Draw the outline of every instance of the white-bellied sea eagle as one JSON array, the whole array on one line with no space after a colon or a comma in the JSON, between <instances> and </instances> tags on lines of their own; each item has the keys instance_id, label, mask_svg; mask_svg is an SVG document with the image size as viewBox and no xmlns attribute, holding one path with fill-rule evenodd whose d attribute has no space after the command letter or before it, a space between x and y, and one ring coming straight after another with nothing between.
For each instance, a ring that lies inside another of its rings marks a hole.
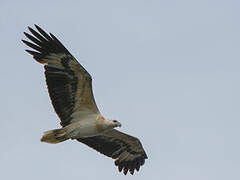
<instances>
[{"instance_id":1,"label":"white-bellied sea eagle","mask_svg":"<svg viewBox=\"0 0 240 180\"><path fill-rule=\"evenodd\" d=\"M125 176L128 171L133 175L135 170L139 170L144 163L147 156L140 142L137 138L126 134L114 129L115 127L119 127L122 125L117 121L103 117L99 111L94 99L92 88L92 79L89 73L84 68L71 54L55 36L50 33L48 34L39 27L40 26L35 25L38 32L29 27L28 28L32 35L28 33L24 32L27 38L33 42L21 40L28 46L35 50L25 50L31 54L36 61L44 65L46 81L50 97L54 108L61 121L62 128L46 131L41 139L41 141L54 144L70 139L74 139L85 144L99 152L111 158L115 159L115 164L121 173L122 169Z\"/></svg>"}]
</instances>

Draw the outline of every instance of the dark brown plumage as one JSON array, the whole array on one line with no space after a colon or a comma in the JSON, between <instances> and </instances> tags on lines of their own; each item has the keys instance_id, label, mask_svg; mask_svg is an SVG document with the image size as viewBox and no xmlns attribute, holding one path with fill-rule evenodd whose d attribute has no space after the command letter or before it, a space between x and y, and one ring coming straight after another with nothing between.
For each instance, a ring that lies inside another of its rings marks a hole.
<instances>
[{"instance_id":1,"label":"dark brown plumage","mask_svg":"<svg viewBox=\"0 0 240 180\"><path fill-rule=\"evenodd\" d=\"M83 121L86 115L100 115L100 113L95 102L92 89L92 79L90 75L78 62L55 36L50 33L49 35L38 26L36 24L35 26L38 32L29 27L29 31L33 34L31 35L25 32L24 31L25 36L32 42L22 40L25 44L34 50L26 50L39 63L44 64L46 81L50 97L54 108L61 121L62 127L67 127L79 121ZM111 130L105 131L92 137L87 137L75 138L76 140L85 144L99 152L111 158L115 159L115 164L121 173L121 170L126 175L128 171L133 175L135 170L139 171L140 167L145 163L147 156L140 142L137 138L126 134L112 128ZM64 129L47 131L42 139L44 142L57 143L69 139L64 136L66 133Z\"/></svg>"}]
</instances>

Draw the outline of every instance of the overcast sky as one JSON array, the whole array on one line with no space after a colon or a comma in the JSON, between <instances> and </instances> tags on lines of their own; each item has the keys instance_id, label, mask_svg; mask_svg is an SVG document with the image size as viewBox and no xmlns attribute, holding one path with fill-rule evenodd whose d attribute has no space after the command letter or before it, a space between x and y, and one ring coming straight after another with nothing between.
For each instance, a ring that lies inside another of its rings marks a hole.
<instances>
[{"instance_id":1,"label":"overcast sky","mask_svg":"<svg viewBox=\"0 0 240 180\"><path fill-rule=\"evenodd\" d=\"M35 180L50 179L64 180L69 179L120 179L155 180L159 179L170 180L213 180L240 179L240 94L240 20L240 1L228 0L126 0L116 1L112 0L66 1L14 1L0 0L0 34L1 64L0 79L1 83L0 104L1 123L0 128L1 143L0 148L0 179L12 180L17 179ZM144 166L134 176L118 173L112 159L105 157L77 141L69 141L55 145L41 143L40 139L44 131L60 127L59 120L54 111L49 98L45 82L42 65L37 63L23 50L27 48L21 41L24 37L23 32L27 30L27 26L32 26L36 23L45 30L54 34L92 75L94 92L98 106L104 116L118 120L123 124L120 130L135 136L140 139L149 157Z\"/></svg>"}]
</instances>

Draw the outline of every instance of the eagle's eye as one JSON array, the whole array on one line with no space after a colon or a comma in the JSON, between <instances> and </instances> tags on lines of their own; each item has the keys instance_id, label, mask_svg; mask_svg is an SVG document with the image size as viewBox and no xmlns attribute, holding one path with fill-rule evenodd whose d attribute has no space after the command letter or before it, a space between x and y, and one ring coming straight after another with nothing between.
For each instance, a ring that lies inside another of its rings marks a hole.
<instances>
[{"instance_id":1,"label":"eagle's eye","mask_svg":"<svg viewBox=\"0 0 240 180\"><path fill-rule=\"evenodd\" d=\"M114 123L118 122L116 121L118 120L113 120Z\"/></svg>"}]
</instances>

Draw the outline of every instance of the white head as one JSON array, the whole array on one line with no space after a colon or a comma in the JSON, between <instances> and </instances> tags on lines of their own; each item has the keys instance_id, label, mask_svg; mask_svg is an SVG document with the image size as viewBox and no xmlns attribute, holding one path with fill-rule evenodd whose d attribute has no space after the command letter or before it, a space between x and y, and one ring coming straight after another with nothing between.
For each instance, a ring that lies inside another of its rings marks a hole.
<instances>
[{"instance_id":1,"label":"white head","mask_svg":"<svg viewBox=\"0 0 240 180\"><path fill-rule=\"evenodd\" d=\"M96 126L99 131L103 131L115 128L116 127L121 127L121 123L116 120L112 120L107 118L105 118L102 116L98 116L97 120L96 121Z\"/></svg>"},{"instance_id":2,"label":"white head","mask_svg":"<svg viewBox=\"0 0 240 180\"><path fill-rule=\"evenodd\" d=\"M105 119L105 124L111 128L120 127L121 127L121 123L116 120Z\"/></svg>"},{"instance_id":3,"label":"white head","mask_svg":"<svg viewBox=\"0 0 240 180\"><path fill-rule=\"evenodd\" d=\"M120 122L116 120L112 120L112 122L114 125L114 127L121 127L121 123Z\"/></svg>"}]
</instances>

